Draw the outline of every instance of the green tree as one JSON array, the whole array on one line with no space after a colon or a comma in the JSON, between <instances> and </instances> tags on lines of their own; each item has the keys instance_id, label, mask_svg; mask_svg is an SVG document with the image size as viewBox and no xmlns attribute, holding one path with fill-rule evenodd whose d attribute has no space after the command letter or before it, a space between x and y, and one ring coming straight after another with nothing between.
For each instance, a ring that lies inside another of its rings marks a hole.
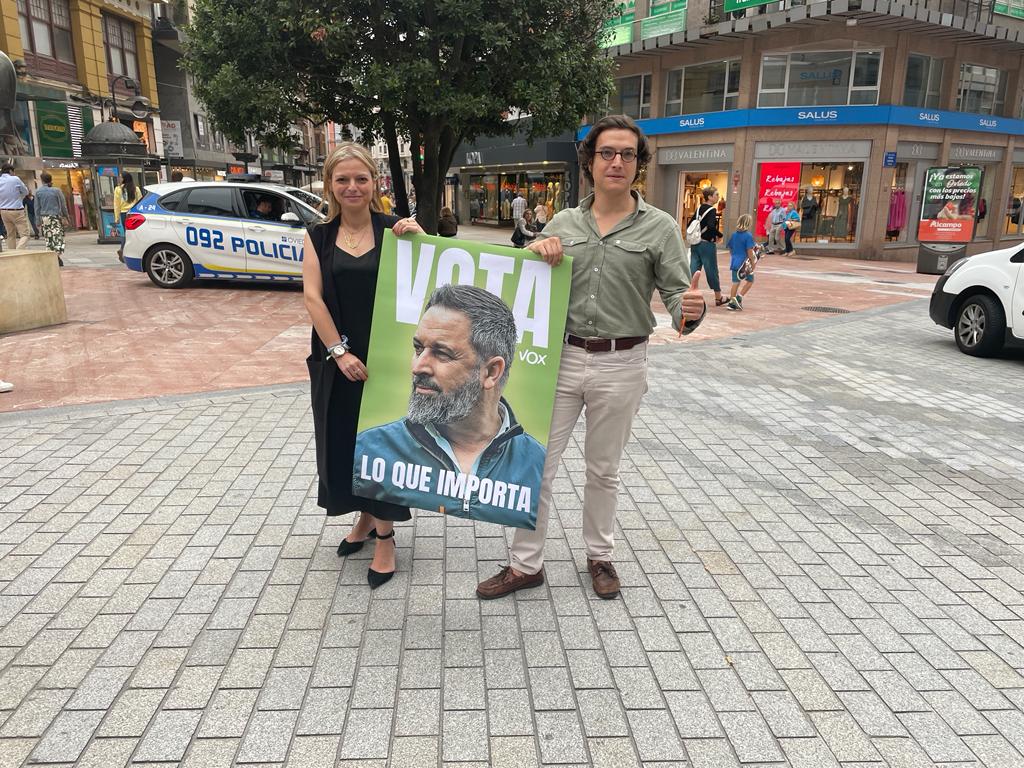
<instances>
[{"instance_id":1,"label":"green tree","mask_svg":"<svg viewBox=\"0 0 1024 768\"><path fill-rule=\"evenodd\" d=\"M426 230L435 233L445 175L460 141L514 133L518 125L507 116L525 113L529 140L575 128L582 116L602 108L611 88L612 61L601 50L602 23L613 13L614 0L344 0L329 5L301 0L196 0L187 36L185 66L194 77L196 91L217 128L238 143L249 130L268 146L287 147L292 140L288 126L300 119L352 124L367 137L383 137L387 142L400 211L405 202L398 148L400 135L412 142L413 184L417 194L417 217Z\"/></svg>"}]
</instances>

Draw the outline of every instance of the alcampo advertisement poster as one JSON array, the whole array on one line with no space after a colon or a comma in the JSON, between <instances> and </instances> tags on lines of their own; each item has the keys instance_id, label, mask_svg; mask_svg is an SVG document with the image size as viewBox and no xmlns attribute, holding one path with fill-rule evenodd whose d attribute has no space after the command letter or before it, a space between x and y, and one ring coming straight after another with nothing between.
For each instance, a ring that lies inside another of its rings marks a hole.
<instances>
[{"instance_id":1,"label":"alcampo advertisement poster","mask_svg":"<svg viewBox=\"0 0 1024 768\"><path fill-rule=\"evenodd\" d=\"M773 200L779 200L784 210L788 202L794 202L798 199L801 168L800 162L771 162L761 164L759 170L758 198L756 216L755 237L763 237L767 235L767 219L773 207Z\"/></svg>"},{"instance_id":2,"label":"alcampo advertisement poster","mask_svg":"<svg viewBox=\"0 0 1024 768\"><path fill-rule=\"evenodd\" d=\"M968 243L973 238L982 180L982 170L978 167L932 167L926 171L918 233L918 241L924 243Z\"/></svg>"},{"instance_id":3,"label":"alcampo advertisement poster","mask_svg":"<svg viewBox=\"0 0 1024 768\"><path fill-rule=\"evenodd\" d=\"M396 237L388 230L383 240L368 356L370 373L360 407L353 470L353 494L470 519L534 529L560 360L572 270L569 257L554 269L530 251L424 235Z\"/></svg>"}]
</instances>

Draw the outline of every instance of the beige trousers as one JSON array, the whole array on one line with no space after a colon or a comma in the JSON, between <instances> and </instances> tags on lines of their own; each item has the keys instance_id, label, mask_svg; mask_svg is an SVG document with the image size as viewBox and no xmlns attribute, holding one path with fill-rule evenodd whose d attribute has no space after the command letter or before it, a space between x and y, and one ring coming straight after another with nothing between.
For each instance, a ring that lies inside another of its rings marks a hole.
<instances>
[{"instance_id":1,"label":"beige trousers","mask_svg":"<svg viewBox=\"0 0 1024 768\"><path fill-rule=\"evenodd\" d=\"M594 560L611 560L614 544L614 529L621 458L631 433L631 425L647 387L647 343L628 350L598 353L589 353L575 346L564 345L563 349L539 502L536 531L516 529L510 553L510 565L519 572L530 574L538 572L543 567L543 550L552 502L552 487L560 460L581 413L585 414L585 436L584 453L586 472L583 506L583 535L587 556Z\"/></svg>"},{"instance_id":2,"label":"beige trousers","mask_svg":"<svg viewBox=\"0 0 1024 768\"><path fill-rule=\"evenodd\" d=\"M31 235L31 230L26 209L0 210L0 217L7 232L7 243L18 249L26 247Z\"/></svg>"}]
</instances>

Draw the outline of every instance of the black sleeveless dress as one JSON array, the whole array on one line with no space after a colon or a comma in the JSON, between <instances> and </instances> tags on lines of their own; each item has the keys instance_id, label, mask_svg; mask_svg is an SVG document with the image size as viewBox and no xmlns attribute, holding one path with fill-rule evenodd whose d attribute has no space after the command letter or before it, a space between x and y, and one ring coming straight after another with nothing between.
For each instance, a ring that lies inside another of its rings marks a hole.
<instances>
[{"instance_id":1,"label":"black sleeveless dress","mask_svg":"<svg viewBox=\"0 0 1024 768\"><path fill-rule=\"evenodd\" d=\"M352 496L352 475L358 416L364 382L352 382L340 372L334 359L327 360L327 350L314 328L312 333L311 352L307 362L311 380L311 391L319 478L318 503L330 517L356 511L364 511L381 520L406 521L412 517L408 507ZM321 269L324 299L339 333L346 335L352 353L365 362L369 373L373 375L372 360L367 358L383 231L393 225L397 218L374 212L372 216L375 246L363 255L349 254L336 245L339 219L311 228L310 234Z\"/></svg>"}]
</instances>

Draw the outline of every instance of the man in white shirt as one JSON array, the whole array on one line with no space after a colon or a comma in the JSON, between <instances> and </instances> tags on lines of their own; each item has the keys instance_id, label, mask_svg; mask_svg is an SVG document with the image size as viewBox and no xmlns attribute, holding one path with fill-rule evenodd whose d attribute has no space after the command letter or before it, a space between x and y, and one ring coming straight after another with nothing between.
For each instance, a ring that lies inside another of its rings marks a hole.
<instances>
[{"instance_id":1,"label":"man in white shirt","mask_svg":"<svg viewBox=\"0 0 1024 768\"><path fill-rule=\"evenodd\" d=\"M8 164L0 168L0 219L3 223L10 242L16 242L15 247L19 249L26 247L31 235L31 230L23 198L30 192L23 182L14 173L13 166Z\"/></svg>"},{"instance_id":2,"label":"man in white shirt","mask_svg":"<svg viewBox=\"0 0 1024 768\"><path fill-rule=\"evenodd\" d=\"M511 212L513 223L517 222L523 217L527 204L526 199L518 192L511 205Z\"/></svg>"}]
</instances>

